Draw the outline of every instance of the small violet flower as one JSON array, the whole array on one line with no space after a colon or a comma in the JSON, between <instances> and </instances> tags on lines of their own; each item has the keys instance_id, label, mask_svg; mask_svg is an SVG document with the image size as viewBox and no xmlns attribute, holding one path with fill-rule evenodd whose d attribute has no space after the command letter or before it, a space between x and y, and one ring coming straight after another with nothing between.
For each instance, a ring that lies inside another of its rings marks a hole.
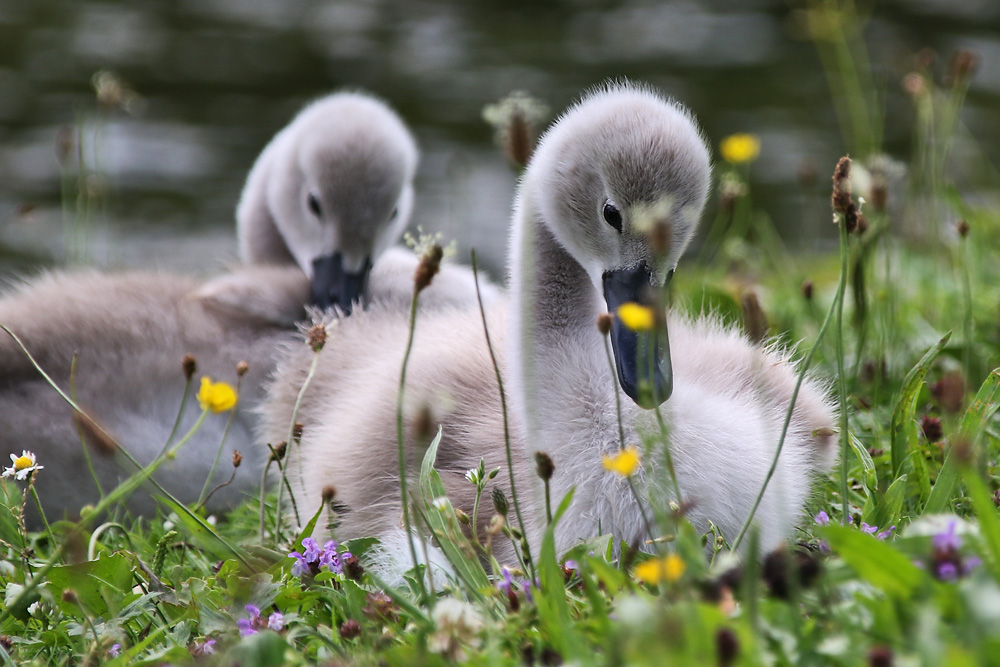
<instances>
[{"instance_id":1,"label":"small violet flower","mask_svg":"<svg viewBox=\"0 0 1000 667\"><path fill-rule=\"evenodd\" d=\"M826 511L821 511L815 515L814 519L815 523L821 526L827 526L830 522L830 518Z\"/></svg>"},{"instance_id":2,"label":"small violet flower","mask_svg":"<svg viewBox=\"0 0 1000 667\"><path fill-rule=\"evenodd\" d=\"M343 560L352 556L348 551L338 555L338 543L333 540L327 541L321 549L313 538L306 538L302 540L303 552L292 552L287 555L295 560L291 569L292 575L299 577L306 573L316 576L325 566L329 571L342 575L343 567Z\"/></svg>"},{"instance_id":3,"label":"small violet flower","mask_svg":"<svg viewBox=\"0 0 1000 667\"><path fill-rule=\"evenodd\" d=\"M950 582L968 574L981 564L981 560L973 556L964 557L960 550L964 540L956 533L957 522L953 519L944 531L934 535L932 539L931 572L940 581Z\"/></svg>"},{"instance_id":4,"label":"small violet flower","mask_svg":"<svg viewBox=\"0 0 1000 667\"><path fill-rule=\"evenodd\" d=\"M216 652L214 647L217 640L210 638L205 639L194 643L194 644L190 649L190 653L194 656L203 656L212 655Z\"/></svg>"},{"instance_id":5,"label":"small violet flower","mask_svg":"<svg viewBox=\"0 0 1000 667\"><path fill-rule=\"evenodd\" d=\"M266 618L261 616L260 609L256 606L248 603L244 608L251 617L237 620L237 625L241 636L244 637L256 634L261 630L266 629L270 629L276 632L282 630L284 626L283 615L277 611Z\"/></svg>"},{"instance_id":6,"label":"small violet flower","mask_svg":"<svg viewBox=\"0 0 1000 667\"><path fill-rule=\"evenodd\" d=\"M121 652L121 647L120 643L114 643L109 650L109 654L113 659L119 656Z\"/></svg>"}]
</instances>

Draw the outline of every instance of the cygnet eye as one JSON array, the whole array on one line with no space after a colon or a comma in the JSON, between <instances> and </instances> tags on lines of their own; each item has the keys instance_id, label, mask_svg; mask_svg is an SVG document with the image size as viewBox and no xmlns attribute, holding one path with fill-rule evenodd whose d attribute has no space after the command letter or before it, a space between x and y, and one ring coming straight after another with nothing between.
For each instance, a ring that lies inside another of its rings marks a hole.
<instances>
[{"instance_id":1,"label":"cygnet eye","mask_svg":"<svg viewBox=\"0 0 1000 667\"><path fill-rule=\"evenodd\" d=\"M603 210L603 216L606 222L619 232L622 232L622 217L620 212L614 202L608 199L605 204Z\"/></svg>"},{"instance_id":2,"label":"cygnet eye","mask_svg":"<svg viewBox=\"0 0 1000 667\"><path fill-rule=\"evenodd\" d=\"M318 197L314 194L310 192L307 198L307 204L310 211L317 217L321 217L322 213L321 206Z\"/></svg>"}]
</instances>

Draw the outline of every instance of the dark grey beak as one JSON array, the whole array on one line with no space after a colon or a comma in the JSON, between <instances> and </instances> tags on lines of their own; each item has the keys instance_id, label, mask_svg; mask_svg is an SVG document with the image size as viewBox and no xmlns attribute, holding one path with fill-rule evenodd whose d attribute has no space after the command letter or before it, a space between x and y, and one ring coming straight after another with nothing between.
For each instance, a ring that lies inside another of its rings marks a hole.
<instances>
[{"instance_id":1,"label":"dark grey beak","mask_svg":"<svg viewBox=\"0 0 1000 667\"><path fill-rule=\"evenodd\" d=\"M668 399L672 392L672 372L667 329L655 327L650 331L637 332L626 327L616 315L612 325L611 338L618 378L623 391L641 407L647 409L655 408ZM618 307L627 302L650 304L650 292L653 288L651 270L643 263L632 269L607 272L603 275L603 290L609 313L615 316ZM668 283L673 274L672 270L666 279Z\"/></svg>"},{"instance_id":2,"label":"dark grey beak","mask_svg":"<svg viewBox=\"0 0 1000 667\"><path fill-rule=\"evenodd\" d=\"M337 252L332 255L320 257L313 261L313 276L311 286L311 296L314 304L323 308L337 306L346 315L350 315L355 303L360 303L367 289L368 280L372 265L368 257L359 273L352 273L344 271L341 253Z\"/></svg>"}]
</instances>

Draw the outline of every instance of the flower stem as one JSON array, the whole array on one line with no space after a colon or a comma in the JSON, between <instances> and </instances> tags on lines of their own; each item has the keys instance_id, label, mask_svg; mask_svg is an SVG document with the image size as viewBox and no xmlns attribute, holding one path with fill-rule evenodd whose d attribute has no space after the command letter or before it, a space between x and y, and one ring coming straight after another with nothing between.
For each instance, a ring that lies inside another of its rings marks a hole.
<instances>
[{"instance_id":1,"label":"flower stem","mask_svg":"<svg viewBox=\"0 0 1000 667\"><path fill-rule=\"evenodd\" d=\"M840 244L841 268L836 295L813 344L800 367L772 462L759 492L741 529L732 545L732 550L736 552L745 537L769 483L775 473L778 461L783 448L797 398L806 373L835 313L841 311L847 278L848 255L846 227L841 220L840 226ZM846 399L842 394L840 404L840 410L842 422L842 441L846 436ZM840 382L844 382L843 369L843 357L839 352L842 348L838 344L838 358L840 370ZM842 490L845 509L846 516L847 495ZM841 483L846 487L847 477L845 472ZM843 318L838 317L838 325ZM846 455L841 457L846 463ZM843 383L840 388L844 390Z\"/></svg>"},{"instance_id":2,"label":"flower stem","mask_svg":"<svg viewBox=\"0 0 1000 667\"><path fill-rule=\"evenodd\" d=\"M406 459L404 445L403 415L405 384L407 368L414 340L419 292L419 288L415 286L411 302L409 321L409 329L407 343L402 364L397 401L396 427L397 435L397 449L400 489L404 526L414 570L418 568L419 563L413 538L409 509L409 501L407 489ZM421 599L426 599L427 595L422 576L418 576L416 580L420 589ZM430 568L428 563L428 576L430 576Z\"/></svg>"},{"instance_id":3,"label":"flower stem","mask_svg":"<svg viewBox=\"0 0 1000 667\"><path fill-rule=\"evenodd\" d=\"M315 350L311 364L305 380L297 395L290 420L289 433L286 444L285 466L278 462L278 466L282 476L282 482L279 486L276 504L277 521L280 522L280 515L283 491L285 487L289 486L289 495L292 495L287 479L286 472L296 444L295 433L296 420L301 407L304 396L315 374L318 364L319 354L322 348ZM298 513L297 506L293 498L293 508L297 524L302 524Z\"/></svg>"},{"instance_id":4,"label":"flower stem","mask_svg":"<svg viewBox=\"0 0 1000 667\"><path fill-rule=\"evenodd\" d=\"M476 291L478 304L487 345L497 382L500 398L503 423L504 441L512 500L520 531L526 537L524 542L526 560L530 564L532 578L535 578L534 561L531 556L530 548L525 531L525 524L522 518L514 477L514 469L510 437L507 405L503 382L491 340L485 314L478 277L478 269L475 251L471 250L471 263Z\"/></svg>"},{"instance_id":5,"label":"flower stem","mask_svg":"<svg viewBox=\"0 0 1000 667\"><path fill-rule=\"evenodd\" d=\"M207 493L210 483L219 464L226 440L230 431L235 418L237 408L235 406L231 411L214 460L200 493L196 504L201 505L207 502ZM237 381L237 395L239 396L243 377L239 377ZM187 386L184 393L187 394ZM190 380L187 385L190 386ZM235 468L233 474L235 477Z\"/></svg>"}]
</instances>

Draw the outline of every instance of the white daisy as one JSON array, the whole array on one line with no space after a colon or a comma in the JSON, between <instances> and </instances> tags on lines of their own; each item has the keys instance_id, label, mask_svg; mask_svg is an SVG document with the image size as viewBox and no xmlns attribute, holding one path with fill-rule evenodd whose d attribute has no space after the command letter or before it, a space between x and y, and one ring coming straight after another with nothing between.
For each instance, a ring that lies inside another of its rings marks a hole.
<instances>
[{"instance_id":1,"label":"white daisy","mask_svg":"<svg viewBox=\"0 0 1000 667\"><path fill-rule=\"evenodd\" d=\"M21 482L26 479L30 473L43 468L43 466L37 464L37 460L34 453L23 449L21 457L19 457L14 454L9 454L12 461L12 466L5 468L0 477L14 477Z\"/></svg>"}]
</instances>

